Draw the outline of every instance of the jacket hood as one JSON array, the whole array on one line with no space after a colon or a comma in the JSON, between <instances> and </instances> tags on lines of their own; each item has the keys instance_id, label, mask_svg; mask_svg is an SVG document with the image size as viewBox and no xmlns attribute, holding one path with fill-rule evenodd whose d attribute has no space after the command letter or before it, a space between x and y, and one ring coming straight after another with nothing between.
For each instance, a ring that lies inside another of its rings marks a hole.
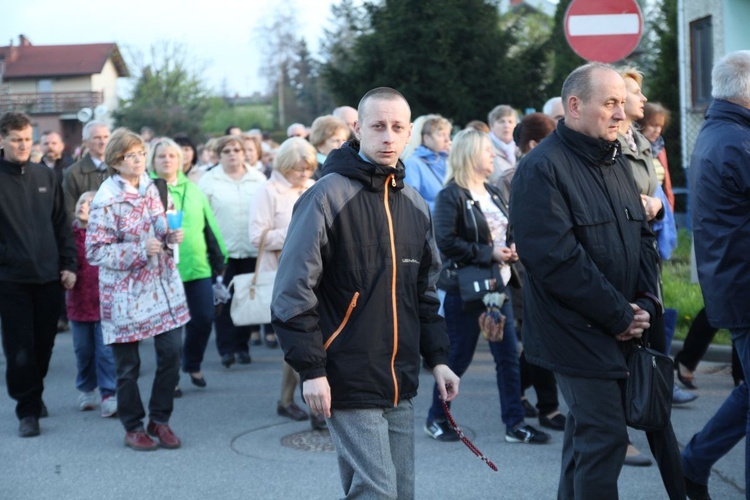
<instances>
[{"instance_id":1,"label":"jacket hood","mask_svg":"<svg viewBox=\"0 0 750 500\"><path fill-rule=\"evenodd\" d=\"M412 154L417 157L422 158L429 161L435 162L441 159L445 160L449 156L445 151L436 152L432 150L423 144L421 144L416 148Z\"/></svg>"},{"instance_id":2,"label":"jacket hood","mask_svg":"<svg viewBox=\"0 0 750 500\"><path fill-rule=\"evenodd\" d=\"M750 110L742 106L726 100L719 99L715 99L709 107L706 113L706 119L717 119L731 121L743 126L743 127L750 128Z\"/></svg>"},{"instance_id":3,"label":"jacket hood","mask_svg":"<svg viewBox=\"0 0 750 500\"><path fill-rule=\"evenodd\" d=\"M621 147L618 140L610 141L585 135L570 128L565 125L564 120L560 120L554 133L558 135L563 142L574 152L596 166L609 166L614 164L617 158L622 154Z\"/></svg>"},{"instance_id":4,"label":"jacket hood","mask_svg":"<svg viewBox=\"0 0 750 500\"><path fill-rule=\"evenodd\" d=\"M404 187L405 167L400 159L395 167L377 165L363 159L359 154L359 143L355 141L345 143L340 149L330 151L323 168L323 176L332 173L337 173L360 182L370 191L383 191L386 181L391 174L395 176L396 185L391 188L399 190Z\"/></svg>"}]
</instances>

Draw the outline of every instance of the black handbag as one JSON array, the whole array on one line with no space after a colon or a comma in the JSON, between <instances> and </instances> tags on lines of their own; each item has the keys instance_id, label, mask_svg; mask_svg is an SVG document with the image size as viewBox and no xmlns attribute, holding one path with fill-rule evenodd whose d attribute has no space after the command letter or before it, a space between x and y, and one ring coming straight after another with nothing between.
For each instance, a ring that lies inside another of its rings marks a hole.
<instances>
[{"instance_id":1,"label":"black handbag","mask_svg":"<svg viewBox=\"0 0 750 500\"><path fill-rule=\"evenodd\" d=\"M629 375L625 382L624 401L625 416L627 425L636 429L651 431L664 430L670 422L674 379L674 367L671 358L640 343L636 343L628 355L627 360Z\"/></svg>"},{"instance_id":2,"label":"black handbag","mask_svg":"<svg viewBox=\"0 0 750 500\"><path fill-rule=\"evenodd\" d=\"M493 292L501 291L502 287L502 281L498 264L493 264L486 267L471 265L459 268L456 271L458 279L459 293L463 302L481 301L486 294Z\"/></svg>"}]
</instances>

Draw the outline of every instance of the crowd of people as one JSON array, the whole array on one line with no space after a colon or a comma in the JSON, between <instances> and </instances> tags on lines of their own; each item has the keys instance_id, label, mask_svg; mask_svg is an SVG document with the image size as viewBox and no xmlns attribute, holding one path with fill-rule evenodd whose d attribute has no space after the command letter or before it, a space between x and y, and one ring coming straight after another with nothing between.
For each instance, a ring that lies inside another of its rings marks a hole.
<instances>
[{"instance_id":1,"label":"crowd of people","mask_svg":"<svg viewBox=\"0 0 750 500\"><path fill-rule=\"evenodd\" d=\"M120 419L128 448L143 451L181 446L169 423L175 397L180 397L180 370L199 389L209 386L201 368L212 330L223 367L252 363L251 346L282 347L284 360L277 414L330 433L338 454L342 486L347 497L373 494L389 498L414 497L413 406L421 366L429 367L436 379L423 431L438 442L461 439L446 414L483 335L494 360L504 438L508 443L545 444L554 430L564 432L559 498L617 498L617 479L623 465L651 465L651 461L630 444L622 403L627 354L643 336L654 349L669 355L677 314L662 302L660 268L676 245L674 200L662 132L669 119L668 109L646 101L641 71L593 63L576 69L540 112L521 117L510 105L497 105L459 131L449 119L435 113L413 118L407 101L398 91L383 86L366 93L356 109L343 105L310 125L292 124L282 145L270 144L259 131L228 126L225 134L197 147L188 136L160 137L147 127L137 132L93 120L84 126L78 161L67 161L59 132L42 132L40 158L31 158L32 121L24 113L10 112L0 117L0 316L9 395L16 401L20 437L40 435L39 418L46 415L42 388L58 327L70 321L77 364L78 409ZM739 249L729 258L724 251L749 230L747 151L737 147L750 133L750 94L741 82L750 79L750 52L740 51L721 60L714 70L714 101L692 158L697 192L693 227L703 236L695 252L706 303L704 329L730 328L738 361L736 388L723 408L681 455L671 426L646 434L669 498L706 498L710 465L747 433L748 314L735 291L746 291L749 261ZM231 303L216 296L237 274L276 271L270 322L248 325L234 323ZM153 338L157 367L146 412L138 386L141 340ZM688 348L675 364L677 377L687 389L696 389L692 372L706 347ZM487 295L466 290L465 280L475 272L486 273ZM687 404L698 396L673 385L672 404ZM719 437L722 426L733 426L733 443ZM299 386L308 412L294 401ZM559 408L558 390L568 405L567 416ZM534 387L536 407L524 394Z\"/></svg>"}]
</instances>

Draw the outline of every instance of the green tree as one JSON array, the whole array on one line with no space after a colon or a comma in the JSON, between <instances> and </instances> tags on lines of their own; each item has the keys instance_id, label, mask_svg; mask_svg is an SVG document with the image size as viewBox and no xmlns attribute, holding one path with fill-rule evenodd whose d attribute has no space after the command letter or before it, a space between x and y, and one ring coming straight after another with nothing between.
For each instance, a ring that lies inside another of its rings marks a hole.
<instances>
[{"instance_id":1,"label":"green tree","mask_svg":"<svg viewBox=\"0 0 750 500\"><path fill-rule=\"evenodd\" d=\"M376 86L391 86L402 92L409 102L414 116L430 112L437 112L462 124L474 119L486 119L487 112L495 105L503 102L516 106L524 105L526 99L514 98L508 76L517 69L512 67L507 52L513 41L512 33L500 29L497 2L482 0L466 0L462 2L451 0L386 0L377 4L365 4L367 19L354 40L351 49L340 54L340 58L324 61L321 73L337 102L356 103L365 92Z\"/></svg>"},{"instance_id":2,"label":"green tree","mask_svg":"<svg viewBox=\"0 0 750 500\"><path fill-rule=\"evenodd\" d=\"M659 102L671 111L671 124L663 133L668 157L673 186L685 186L685 180L681 147L680 111L679 102L680 91L679 86L679 72L677 28L677 0L662 0L656 15L651 22L652 28L655 34L657 54L654 73L648 75L644 82L649 100L653 102Z\"/></svg>"},{"instance_id":3,"label":"green tree","mask_svg":"<svg viewBox=\"0 0 750 500\"><path fill-rule=\"evenodd\" d=\"M572 70L587 62L575 53L569 45L565 37L564 26L564 19L565 13L572 0L560 0L557 7L554 19L552 34L549 40L549 47L552 52L551 65L551 78L546 91L548 97L560 96L563 83Z\"/></svg>"},{"instance_id":4,"label":"green tree","mask_svg":"<svg viewBox=\"0 0 750 500\"><path fill-rule=\"evenodd\" d=\"M500 30L508 31L512 38L512 46L508 48L509 66L514 70L506 73L506 80L508 92L505 97L508 102L514 102L519 109L531 107L540 110L548 97L546 93L547 87L551 77L551 67L552 53L549 49L550 45L549 41L553 26L553 20L550 16L526 7L510 10L501 17Z\"/></svg>"},{"instance_id":5,"label":"green tree","mask_svg":"<svg viewBox=\"0 0 750 500\"><path fill-rule=\"evenodd\" d=\"M179 132L186 133L196 140L200 140L201 122L208 108L209 91L206 83L201 76L200 70L189 63L186 48L179 43L161 42L152 46L148 58L137 52L131 52L132 66L136 68L135 84L130 98L121 100L120 107L114 114L116 124L137 131L143 126L152 127L157 135L173 135Z\"/></svg>"}]
</instances>

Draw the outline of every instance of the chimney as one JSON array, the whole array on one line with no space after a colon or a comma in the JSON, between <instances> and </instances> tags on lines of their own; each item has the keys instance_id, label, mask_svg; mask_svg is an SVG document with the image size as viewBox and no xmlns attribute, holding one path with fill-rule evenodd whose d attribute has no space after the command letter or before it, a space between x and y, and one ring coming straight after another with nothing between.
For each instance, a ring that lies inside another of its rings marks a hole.
<instances>
[{"instance_id":1,"label":"chimney","mask_svg":"<svg viewBox=\"0 0 750 500\"><path fill-rule=\"evenodd\" d=\"M18 47L13 44L13 40L11 39L5 55L5 65L13 63L17 60L19 55L18 52Z\"/></svg>"},{"instance_id":2,"label":"chimney","mask_svg":"<svg viewBox=\"0 0 750 500\"><path fill-rule=\"evenodd\" d=\"M32 46L32 44L31 42L25 35L21 34L19 36L19 46Z\"/></svg>"}]
</instances>

